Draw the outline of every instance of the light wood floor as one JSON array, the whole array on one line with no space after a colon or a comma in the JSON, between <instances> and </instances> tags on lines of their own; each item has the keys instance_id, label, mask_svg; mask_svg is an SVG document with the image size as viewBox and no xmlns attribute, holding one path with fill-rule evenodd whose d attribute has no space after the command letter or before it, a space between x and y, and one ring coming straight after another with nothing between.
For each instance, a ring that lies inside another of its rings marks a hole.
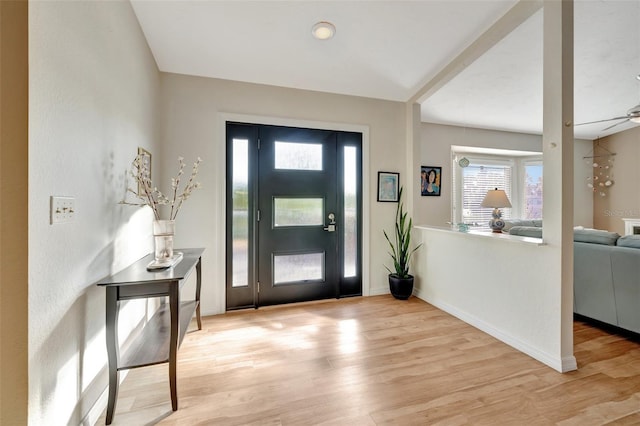
<instances>
[{"instance_id":1,"label":"light wood floor","mask_svg":"<svg viewBox=\"0 0 640 426\"><path fill-rule=\"evenodd\" d=\"M575 322L574 345L579 371L561 374L449 315L414 297L407 301L398 301L389 296L376 296L240 311L204 318L203 330L188 334L179 352L178 377L179 411L171 412L166 364L131 371L120 389L114 425L379 425L386 424L409 425L623 425L640 424L640 343Z\"/></svg>"}]
</instances>

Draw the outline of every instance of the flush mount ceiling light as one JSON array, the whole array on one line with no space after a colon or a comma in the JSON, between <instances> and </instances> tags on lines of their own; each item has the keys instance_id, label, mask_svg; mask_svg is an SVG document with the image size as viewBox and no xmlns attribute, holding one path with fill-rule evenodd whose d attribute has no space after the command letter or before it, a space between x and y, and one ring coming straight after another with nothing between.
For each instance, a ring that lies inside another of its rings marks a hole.
<instances>
[{"instance_id":1,"label":"flush mount ceiling light","mask_svg":"<svg viewBox=\"0 0 640 426\"><path fill-rule=\"evenodd\" d=\"M312 28L312 35L317 39L321 40L325 40L329 39L333 37L336 31L335 26L331 23L326 21L322 21L315 24Z\"/></svg>"}]
</instances>

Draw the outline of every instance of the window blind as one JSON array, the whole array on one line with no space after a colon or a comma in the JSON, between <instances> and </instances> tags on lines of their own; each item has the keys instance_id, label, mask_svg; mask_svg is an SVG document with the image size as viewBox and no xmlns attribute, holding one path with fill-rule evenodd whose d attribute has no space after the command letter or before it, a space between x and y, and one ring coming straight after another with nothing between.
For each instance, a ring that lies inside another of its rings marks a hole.
<instances>
[{"instance_id":1,"label":"window blind","mask_svg":"<svg viewBox=\"0 0 640 426\"><path fill-rule=\"evenodd\" d=\"M492 165L472 164L462 170L462 219L464 223L475 223L484 228L489 228L488 224L491 219L493 209L481 207L482 201L486 195L488 190L497 188L505 191L509 199L512 200L512 190L511 186L512 178L512 166ZM502 219L507 219L511 218L511 208L502 208Z\"/></svg>"}]
</instances>

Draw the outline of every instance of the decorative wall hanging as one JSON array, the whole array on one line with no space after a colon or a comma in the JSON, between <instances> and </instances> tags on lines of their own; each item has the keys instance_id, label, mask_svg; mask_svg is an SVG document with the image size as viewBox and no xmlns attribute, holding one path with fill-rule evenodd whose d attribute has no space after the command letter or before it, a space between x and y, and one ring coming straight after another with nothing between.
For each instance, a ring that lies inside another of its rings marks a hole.
<instances>
[{"instance_id":1,"label":"decorative wall hanging","mask_svg":"<svg viewBox=\"0 0 640 426\"><path fill-rule=\"evenodd\" d=\"M613 173L614 159L615 153L610 151L596 143L596 148L606 152L596 155L590 155L583 157L587 166L593 168L593 175L587 178L587 187L597 194L601 197L606 197L609 190L615 183Z\"/></svg>"}]
</instances>

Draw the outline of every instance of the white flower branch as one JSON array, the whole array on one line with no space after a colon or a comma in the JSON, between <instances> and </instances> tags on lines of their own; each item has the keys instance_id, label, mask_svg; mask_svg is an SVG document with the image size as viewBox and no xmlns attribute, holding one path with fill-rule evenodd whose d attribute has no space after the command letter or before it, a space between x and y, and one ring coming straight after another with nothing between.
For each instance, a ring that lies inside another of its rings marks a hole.
<instances>
[{"instance_id":1,"label":"white flower branch","mask_svg":"<svg viewBox=\"0 0 640 426\"><path fill-rule=\"evenodd\" d=\"M127 194L133 194L136 199L134 202L126 199L119 202L122 204L144 207L142 206L150 206L157 221L161 219L159 206L163 205L167 205L171 207L169 216L169 220L174 220L183 204L190 196L193 191L201 187L200 182L195 181L202 159L199 156L193 166L191 175L184 188L180 192L180 185L181 177L184 173L185 164L183 156L178 158L179 166L178 172L176 177L171 179L172 196L171 200L167 197L153 185L150 176L150 171L143 160L142 155L137 155L133 162L131 169L131 175L141 191L136 191L131 188L127 188Z\"/></svg>"}]
</instances>

